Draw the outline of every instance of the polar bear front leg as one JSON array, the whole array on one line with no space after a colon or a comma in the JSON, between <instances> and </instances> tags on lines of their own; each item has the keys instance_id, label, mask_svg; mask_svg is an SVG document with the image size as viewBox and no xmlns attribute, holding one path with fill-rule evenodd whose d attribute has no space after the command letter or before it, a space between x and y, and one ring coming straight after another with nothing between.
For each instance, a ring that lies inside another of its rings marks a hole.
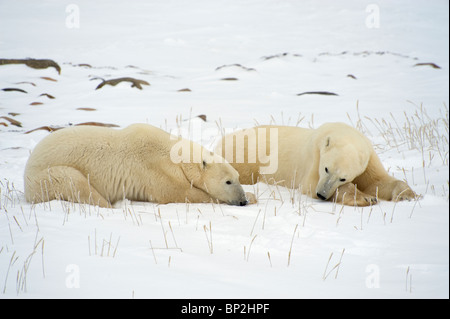
<instances>
[{"instance_id":1,"label":"polar bear front leg","mask_svg":"<svg viewBox=\"0 0 450 319\"><path fill-rule=\"evenodd\" d=\"M406 182L397 179L387 173L377 155L373 152L366 169L364 173L352 181L365 193L376 197L379 199L390 201L411 200L415 199L419 197L408 185Z\"/></svg>"},{"instance_id":2,"label":"polar bear front leg","mask_svg":"<svg viewBox=\"0 0 450 319\"><path fill-rule=\"evenodd\" d=\"M406 182L391 177L382 180L371 185L363 191L384 200L391 201L413 200L419 197L409 186Z\"/></svg>"},{"instance_id":3,"label":"polar bear front leg","mask_svg":"<svg viewBox=\"0 0 450 319\"><path fill-rule=\"evenodd\" d=\"M351 183L347 183L338 187L332 197L330 197L329 201L335 201L344 205L355 206L369 206L377 203L377 198L373 196L369 195L358 190L355 184Z\"/></svg>"}]
</instances>

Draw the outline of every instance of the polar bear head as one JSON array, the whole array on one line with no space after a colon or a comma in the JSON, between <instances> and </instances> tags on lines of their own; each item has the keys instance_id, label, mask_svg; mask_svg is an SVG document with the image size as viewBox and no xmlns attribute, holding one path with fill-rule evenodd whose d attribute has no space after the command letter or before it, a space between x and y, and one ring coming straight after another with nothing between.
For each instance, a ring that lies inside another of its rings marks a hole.
<instances>
[{"instance_id":1,"label":"polar bear head","mask_svg":"<svg viewBox=\"0 0 450 319\"><path fill-rule=\"evenodd\" d=\"M318 128L326 132L319 141L319 148L320 158L318 167L319 171L319 178L316 190L316 194L318 198L325 200L329 199L334 193L339 186L351 182L365 171L367 167L371 152L371 146L367 139L357 130L347 125L340 123L331 123Z\"/></svg>"},{"instance_id":2,"label":"polar bear head","mask_svg":"<svg viewBox=\"0 0 450 319\"><path fill-rule=\"evenodd\" d=\"M214 199L231 205L244 206L248 203L245 193L239 181L239 174L233 167L220 156L216 154L208 152L203 152L202 157L200 162L188 163L181 163L185 175L190 182L192 187L195 187L202 190L208 194Z\"/></svg>"}]
</instances>

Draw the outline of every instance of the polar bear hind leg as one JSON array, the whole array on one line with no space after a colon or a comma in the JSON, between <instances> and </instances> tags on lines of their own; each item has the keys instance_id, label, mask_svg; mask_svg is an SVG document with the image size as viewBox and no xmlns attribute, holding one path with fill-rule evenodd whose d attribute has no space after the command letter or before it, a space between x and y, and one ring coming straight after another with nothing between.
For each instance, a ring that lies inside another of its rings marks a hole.
<instances>
[{"instance_id":1,"label":"polar bear hind leg","mask_svg":"<svg viewBox=\"0 0 450 319\"><path fill-rule=\"evenodd\" d=\"M62 200L86 204L93 204L102 207L111 207L110 203L91 185L86 177L81 172L74 168L66 166L55 166L37 173L29 174L25 177L26 190L25 194L28 201L36 203L53 200Z\"/></svg>"}]
</instances>

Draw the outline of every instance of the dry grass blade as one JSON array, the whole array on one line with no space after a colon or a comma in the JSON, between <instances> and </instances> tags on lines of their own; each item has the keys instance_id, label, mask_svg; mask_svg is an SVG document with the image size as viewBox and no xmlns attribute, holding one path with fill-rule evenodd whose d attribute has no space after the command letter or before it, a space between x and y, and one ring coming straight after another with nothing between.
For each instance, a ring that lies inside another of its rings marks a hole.
<instances>
[{"instance_id":1,"label":"dry grass blade","mask_svg":"<svg viewBox=\"0 0 450 319\"><path fill-rule=\"evenodd\" d=\"M248 251L246 255L246 259L247 263L249 261L249 257L252 245L257 236L257 234L255 234L250 243ZM244 247L244 257L245 255L245 245Z\"/></svg>"},{"instance_id":2,"label":"dry grass blade","mask_svg":"<svg viewBox=\"0 0 450 319\"><path fill-rule=\"evenodd\" d=\"M208 229L206 225L203 226L203 227L205 234L208 245L208 247L211 255L212 253L213 255L213 251L212 234L212 228L211 223L210 221L209 236L208 238Z\"/></svg>"},{"instance_id":3,"label":"dry grass blade","mask_svg":"<svg viewBox=\"0 0 450 319\"><path fill-rule=\"evenodd\" d=\"M322 279L325 281L331 273L332 271L336 269L335 279L337 279L338 274L340 266L342 262L343 255L345 251L345 247L342 251L339 261L328 273L327 271L328 267L333 255L333 252L331 253L329 258L325 269L323 274Z\"/></svg>"},{"instance_id":4,"label":"dry grass blade","mask_svg":"<svg viewBox=\"0 0 450 319\"><path fill-rule=\"evenodd\" d=\"M297 232L298 224L296 224L292 237L289 251L288 256L288 262L287 266L290 266L290 262L292 250L293 243L296 232Z\"/></svg>"}]
</instances>

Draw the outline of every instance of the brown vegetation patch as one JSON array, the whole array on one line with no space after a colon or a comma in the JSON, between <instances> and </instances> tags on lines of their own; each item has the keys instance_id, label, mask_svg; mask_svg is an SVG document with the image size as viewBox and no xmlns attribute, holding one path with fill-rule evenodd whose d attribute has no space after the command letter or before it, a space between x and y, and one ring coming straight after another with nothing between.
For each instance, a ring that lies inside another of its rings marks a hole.
<instances>
[{"instance_id":1,"label":"brown vegetation patch","mask_svg":"<svg viewBox=\"0 0 450 319\"><path fill-rule=\"evenodd\" d=\"M105 80L96 87L96 91L106 85L116 86L118 83L123 82L128 82L132 83L131 87L135 87L141 90L142 90L142 85L151 85L146 81L129 77L123 77L121 78L106 80Z\"/></svg>"},{"instance_id":2,"label":"brown vegetation patch","mask_svg":"<svg viewBox=\"0 0 450 319\"><path fill-rule=\"evenodd\" d=\"M38 96L45 96L50 99L55 99L55 97L51 95L46 93L43 93Z\"/></svg>"},{"instance_id":3,"label":"brown vegetation patch","mask_svg":"<svg viewBox=\"0 0 450 319\"><path fill-rule=\"evenodd\" d=\"M413 66L417 67L415 66L429 66L435 69L441 69L441 67L434 63L417 63Z\"/></svg>"},{"instance_id":4,"label":"brown vegetation patch","mask_svg":"<svg viewBox=\"0 0 450 319\"><path fill-rule=\"evenodd\" d=\"M18 127L22 127L22 123L9 117L5 116L1 116L0 118L2 118L8 121L9 123L10 121L10 124Z\"/></svg>"},{"instance_id":5,"label":"brown vegetation patch","mask_svg":"<svg viewBox=\"0 0 450 319\"><path fill-rule=\"evenodd\" d=\"M15 91L23 93L28 93L25 90L17 88L3 88L2 90L6 92L13 92Z\"/></svg>"},{"instance_id":6,"label":"brown vegetation patch","mask_svg":"<svg viewBox=\"0 0 450 319\"><path fill-rule=\"evenodd\" d=\"M76 110L89 111L96 111L96 110L95 108L83 107L79 107L81 108L77 108Z\"/></svg>"},{"instance_id":7,"label":"brown vegetation patch","mask_svg":"<svg viewBox=\"0 0 450 319\"><path fill-rule=\"evenodd\" d=\"M85 123L81 123L73 125L74 126L90 126L109 127L120 127L119 125L106 123L96 122L83 122ZM23 134L27 134L40 130L45 130L51 132L64 128L65 127L53 126L42 126L35 129L26 132Z\"/></svg>"},{"instance_id":8,"label":"brown vegetation patch","mask_svg":"<svg viewBox=\"0 0 450 319\"><path fill-rule=\"evenodd\" d=\"M320 95L333 96L337 96L339 95L333 92L323 91L307 91L309 92L304 92L297 94L297 96L308 95Z\"/></svg>"},{"instance_id":9,"label":"brown vegetation patch","mask_svg":"<svg viewBox=\"0 0 450 319\"><path fill-rule=\"evenodd\" d=\"M0 65L13 64L24 64L29 67L36 69L45 69L51 67L55 68L59 74L61 73L61 69L59 65L55 62L53 60L47 59L0 59Z\"/></svg>"}]
</instances>

